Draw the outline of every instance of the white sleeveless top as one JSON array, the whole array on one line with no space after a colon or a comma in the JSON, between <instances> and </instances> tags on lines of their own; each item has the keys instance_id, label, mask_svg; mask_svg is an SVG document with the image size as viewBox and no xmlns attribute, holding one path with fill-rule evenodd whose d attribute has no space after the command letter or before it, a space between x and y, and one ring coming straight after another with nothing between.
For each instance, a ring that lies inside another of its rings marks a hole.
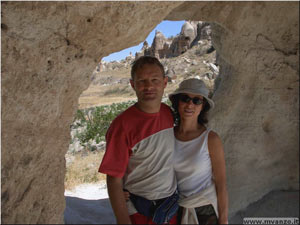
<instances>
[{"instance_id":1,"label":"white sleeveless top","mask_svg":"<svg viewBox=\"0 0 300 225\"><path fill-rule=\"evenodd\" d=\"M214 184L213 179L211 161L208 150L208 135L211 129L207 129L198 137L192 140L188 141L180 141L175 138L175 142L174 167L176 174L178 189L182 196L187 197L193 195L202 191L208 187Z\"/></svg>"}]
</instances>

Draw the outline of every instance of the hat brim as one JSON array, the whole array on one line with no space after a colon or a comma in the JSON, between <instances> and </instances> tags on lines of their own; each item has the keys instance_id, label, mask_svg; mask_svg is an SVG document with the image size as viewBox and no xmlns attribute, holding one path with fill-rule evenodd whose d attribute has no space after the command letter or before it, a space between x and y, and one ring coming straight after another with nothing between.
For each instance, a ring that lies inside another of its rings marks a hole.
<instances>
[{"instance_id":1,"label":"hat brim","mask_svg":"<svg viewBox=\"0 0 300 225\"><path fill-rule=\"evenodd\" d=\"M213 100L202 94L198 92L194 92L190 90L186 90L186 91L183 89L179 91L177 90L170 94L169 93L169 98L172 102L172 98L174 95L186 93L189 94L200 95L204 97L206 99L210 106L210 109L213 109L215 105L213 101Z\"/></svg>"}]
</instances>

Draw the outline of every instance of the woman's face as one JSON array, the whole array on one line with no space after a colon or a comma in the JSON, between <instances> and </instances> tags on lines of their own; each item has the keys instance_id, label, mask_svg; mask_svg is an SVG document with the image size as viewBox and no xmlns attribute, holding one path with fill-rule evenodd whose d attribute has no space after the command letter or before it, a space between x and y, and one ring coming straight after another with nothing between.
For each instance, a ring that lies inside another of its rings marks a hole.
<instances>
[{"instance_id":1,"label":"woman's face","mask_svg":"<svg viewBox=\"0 0 300 225\"><path fill-rule=\"evenodd\" d=\"M191 119L197 121L198 117L198 116L203 108L203 96L199 95L190 94L182 93L179 98L178 111L182 120L189 119Z\"/></svg>"}]
</instances>

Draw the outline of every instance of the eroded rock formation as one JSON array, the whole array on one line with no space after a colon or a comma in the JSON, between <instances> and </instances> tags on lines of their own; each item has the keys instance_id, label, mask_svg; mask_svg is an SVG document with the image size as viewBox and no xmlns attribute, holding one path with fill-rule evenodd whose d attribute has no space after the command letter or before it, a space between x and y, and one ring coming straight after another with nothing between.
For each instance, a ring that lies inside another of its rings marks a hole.
<instances>
[{"instance_id":1,"label":"eroded rock formation","mask_svg":"<svg viewBox=\"0 0 300 225\"><path fill-rule=\"evenodd\" d=\"M211 40L211 25L208 23L200 21L186 21L183 25L180 33L174 37L166 38L163 33L157 30L152 44L149 48L147 42L145 42L141 50L136 53L136 59L143 55L147 55L154 56L160 59L167 58L175 57L181 55L189 49L198 44L201 39Z\"/></svg>"},{"instance_id":2,"label":"eroded rock formation","mask_svg":"<svg viewBox=\"0 0 300 225\"><path fill-rule=\"evenodd\" d=\"M149 32L162 20L189 20L215 22L221 26L212 27L212 41L219 54L220 75L221 79L214 97L216 107L211 116L211 127L219 133L224 143L227 167L227 176L231 214L257 200L270 191L276 189L299 189L299 119L298 114L299 92L299 2L54 2L1 2L2 6L2 56L1 75L2 87L2 149L1 153L2 187L2 223L61 223L64 207L64 185L65 163L64 156L68 148L70 137L69 126L76 108L79 95L89 85L92 72L101 58L111 53L137 44L144 40Z\"/></svg>"}]
</instances>

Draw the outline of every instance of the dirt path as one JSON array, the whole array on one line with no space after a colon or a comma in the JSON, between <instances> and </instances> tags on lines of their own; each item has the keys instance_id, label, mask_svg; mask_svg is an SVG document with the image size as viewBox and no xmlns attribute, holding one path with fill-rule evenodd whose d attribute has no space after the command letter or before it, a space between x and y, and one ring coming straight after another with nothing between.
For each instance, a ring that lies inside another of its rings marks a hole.
<instances>
[{"instance_id":1,"label":"dirt path","mask_svg":"<svg viewBox=\"0 0 300 225\"><path fill-rule=\"evenodd\" d=\"M77 187L72 191L65 191L66 207L64 214L64 219L66 224L115 224L116 222L108 197L105 182L100 184L84 184ZM229 224L243 224L243 218L248 217L248 218L261 217L277 218L281 217L288 218L299 218L299 191L272 191L266 195L260 200L248 206L245 210L241 210L229 219Z\"/></svg>"}]
</instances>

